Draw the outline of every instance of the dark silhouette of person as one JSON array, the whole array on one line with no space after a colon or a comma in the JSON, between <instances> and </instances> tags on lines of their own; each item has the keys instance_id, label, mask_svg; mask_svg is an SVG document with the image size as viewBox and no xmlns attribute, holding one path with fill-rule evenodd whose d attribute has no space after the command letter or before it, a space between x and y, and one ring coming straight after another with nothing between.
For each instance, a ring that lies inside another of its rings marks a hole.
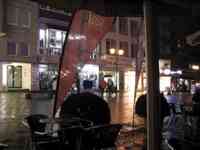
<instances>
[{"instance_id":1,"label":"dark silhouette of person","mask_svg":"<svg viewBox=\"0 0 200 150\"><path fill-rule=\"evenodd\" d=\"M147 95L145 94L143 95L141 95L138 99L136 103L135 110L136 114L137 114L142 117L145 118L147 117L146 104L146 97ZM163 120L166 115L167 117L170 113L170 111L169 104L167 102L167 101L163 95L164 94L160 94L161 106L161 120Z\"/></svg>"},{"instance_id":2,"label":"dark silhouette of person","mask_svg":"<svg viewBox=\"0 0 200 150\"><path fill-rule=\"evenodd\" d=\"M84 93L73 94L75 95L70 95L66 100L61 107L60 116L61 118L76 117L92 121L94 125L106 124L110 123L111 119L111 116L109 107L106 101L104 100L100 97L96 95L89 92L82 92Z\"/></svg>"},{"instance_id":3,"label":"dark silhouette of person","mask_svg":"<svg viewBox=\"0 0 200 150\"><path fill-rule=\"evenodd\" d=\"M147 110L146 112L147 106L146 107L147 103L147 96L148 95L144 94L140 96L137 100L135 108L135 113L141 117L143 117L146 121L147 115ZM162 93L160 94L161 106L161 121L160 119L161 123L160 121L161 125L161 129L162 127L163 121L164 117L171 115L170 114L170 108L168 103L167 102L167 101ZM145 138L145 142L142 148L142 150L146 150L147 149L146 144L146 140Z\"/></svg>"},{"instance_id":4,"label":"dark silhouette of person","mask_svg":"<svg viewBox=\"0 0 200 150\"><path fill-rule=\"evenodd\" d=\"M200 89L198 87L195 91L194 95L193 93L192 101L195 103L200 103Z\"/></svg>"}]
</instances>

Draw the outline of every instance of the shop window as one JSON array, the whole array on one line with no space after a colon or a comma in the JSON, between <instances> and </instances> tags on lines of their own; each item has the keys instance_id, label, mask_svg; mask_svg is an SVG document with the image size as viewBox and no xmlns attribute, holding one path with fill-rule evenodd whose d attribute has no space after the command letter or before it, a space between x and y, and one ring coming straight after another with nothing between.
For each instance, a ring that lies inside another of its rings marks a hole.
<instances>
[{"instance_id":1,"label":"shop window","mask_svg":"<svg viewBox=\"0 0 200 150\"><path fill-rule=\"evenodd\" d=\"M20 45L19 49L20 55L21 56L28 56L29 55L29 51L28 44L27 44L23 42L21 42Z\"/></svg>"},{"instance_id":2,"label":"shop window","mask_svg":"<svg viewBox=\"0 0 200 150\"><path fill-rule=\"evenodd\" d=\"M123 49L124 51L124 55L122 55L128 57L128 42L124 41L120 41L120 49Z\"/></svg>"},{"instance_id":3,"label":"shop window","mask_svg":"<svg viewBox=\"0 0 200 150\"><path fill-rule=\"evenodd\" d=\"M128 35L128 25L127 18L124 18L120 17L119 20L119 33L122 34Z\"/></svg>"},{"instance_id":4,"label":"shop window","mask_svg":"<svg viewBox=\"0 0 200 150\"><path fill-rule=\"evenodd\" d=\"M12 41L8 41L7 46L7 54L10 55L16 55L17 49L16 51L17 48L16 43Z\"/></svg>"},{"instance_id":5,"label":"shop window","mask_svg":"<svg viewBox=\"0 0 200 150\"><path fill-rule=\"evenodd\" d=\"M109 52L110 48L116 48L116 40L110 39L106 39L106 53L109 54L110 54L110 50Z\"/></svg>"}]
</instances>

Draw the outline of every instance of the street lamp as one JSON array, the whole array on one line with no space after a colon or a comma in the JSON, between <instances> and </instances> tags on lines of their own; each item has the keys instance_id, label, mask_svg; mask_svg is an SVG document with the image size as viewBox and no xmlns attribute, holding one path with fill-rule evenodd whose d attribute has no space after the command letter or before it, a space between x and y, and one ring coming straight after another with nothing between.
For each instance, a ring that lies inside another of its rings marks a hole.
<instances>
[{"instance_id":1,"label":"street lamp","mask_svg":"<svg viewBox=\"0 0 200 150\"><path fill-rule=\"evenodd\" d=\"M118 64L118 57L124 55L124 51L125 50L121 49L110 48L109 51L110 54L115 56L115 67L116 67L115 72L115 76L116 90L117 88L117 78ZM114 71L114 66L113 68L113 73Z\"/></svg>"}]
</instances>

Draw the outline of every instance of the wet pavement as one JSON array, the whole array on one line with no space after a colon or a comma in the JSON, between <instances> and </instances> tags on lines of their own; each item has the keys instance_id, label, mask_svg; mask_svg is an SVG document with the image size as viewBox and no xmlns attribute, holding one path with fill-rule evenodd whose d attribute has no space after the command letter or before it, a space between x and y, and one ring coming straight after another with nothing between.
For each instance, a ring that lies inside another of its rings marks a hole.
<instances>
[{"instance_id":1,"label":"wet pavement","mask_svg":"<svg viewBox=\"0 0 200 150\"><path fill-rule=\"evenodd\" d=\"M0 141L9 145L8 149L12 150L17 149L15 150L27 149L26 144L28 137L28 131L27 127L23 125L24 118L30 114L38 113L47 114L51 117L54 100L50 99L37 99L31 100L25 98L25 93L21 92L10 92L8 93L0 93L0 124L1 122L0 131ZM105 97L106 100L109 104L111 110L112 122L115 123L120 123L128 125L131 125L133 121L133 97L126 93L122 93L113 98L109 98ZM132 130L124 134L119 138L123 138L118 145L122 145L125 143L127 146L132 144L134 140L141 144L142 139L141 135L134 139L133 136L134 134ZM135 121L135 126L143 126L143 119L134 115ZM124 147L119 146L119 149L124 149ZM130 128L126 128L126 132Z\"/></svg>"}]
</instances>

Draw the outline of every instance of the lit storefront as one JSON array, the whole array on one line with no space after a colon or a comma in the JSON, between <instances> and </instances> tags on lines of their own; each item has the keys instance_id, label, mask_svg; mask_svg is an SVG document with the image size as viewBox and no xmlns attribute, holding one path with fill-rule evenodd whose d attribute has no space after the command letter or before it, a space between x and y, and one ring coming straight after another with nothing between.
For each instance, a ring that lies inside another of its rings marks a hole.
<instances>
[{"instance_id":1,"label":"lit storefront","mask_svg":"<svg viewBox=\"0 0 200 150\"><path fill-rule=\"evenodd\" d=\"M89 80L93 82L93 89L98 89L99 85L99 66L97 65L89 64L85 64L81 70L80 71L80 75L79 73L80 79L80 88L83 89L83 81L85 80Z\"/></svg>"},{"instance_id":2,"label":"lit storefront","mask_svg":"<svg viewBox=\"0 0 200 150\"><path fill-rule=\"evenodd\" d=\"M53 65L39 64L38 68L39 76L39 86L40 90L46 90L51 88L49 83L55 78L56 78L58 74L58 70L57 72L58 68L57 65Z\"/></svg>"},{"instance_id":3,"label":"lit storefront","mask_svg":"<svg viewBox=\"0 0 200 150\"><path fill-rule=\"evenodd\" d=\"M31 64L25 63L7 63L5 62L0 64L1 66L1 90L18 89L31 89Z\"/></svg>"}]
</instances>

